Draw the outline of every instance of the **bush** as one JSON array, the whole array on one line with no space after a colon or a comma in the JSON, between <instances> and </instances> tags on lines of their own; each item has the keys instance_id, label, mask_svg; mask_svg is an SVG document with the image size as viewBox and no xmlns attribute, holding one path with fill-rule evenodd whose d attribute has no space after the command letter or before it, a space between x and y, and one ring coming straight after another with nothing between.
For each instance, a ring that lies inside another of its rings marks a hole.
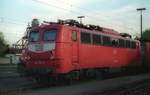
<instances>
[{"instance_id":1,"label":"bush","mask_svg":"<svg viewBox=\"0 0 150 95\"><path fill-rule=\"evenodd\" d=\"M4 41L4 36L2 32L0 32L0 56L4 56L6 51L8 50L8 46L5 40Z\"/></svg>"},{"instance_id":2,"label":"bush","mask_svg":"<svg viewBox=\"0 0 150 95\"><path fill-rule=\"evenodd\" d=\"M146 29L143 33L143 40L146 41L150 41L150 29Z\"/></svg>"}]
</instances>

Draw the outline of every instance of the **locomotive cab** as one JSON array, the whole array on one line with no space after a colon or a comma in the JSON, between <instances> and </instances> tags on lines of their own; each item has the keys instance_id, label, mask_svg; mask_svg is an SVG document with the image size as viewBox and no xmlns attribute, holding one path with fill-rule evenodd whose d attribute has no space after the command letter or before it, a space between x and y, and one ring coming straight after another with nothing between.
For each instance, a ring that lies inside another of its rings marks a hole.
<instances>
[{"instance_id":1,"label":"locomotive cab","mask_svg":"<svg viewBox=\"0 0 150 95\"><path fill-rule=\"evenodd\" d=\"M22 59L21 61L23 62L30 73L41 74L45 74L52 73L53 70L55 66L54 62L56 57L55 55L56 51L56 49L57 35L59 31L59 27L57 27L49 25L43 25L45 26L40 26L32 28L28 33L27 40L28 38L28 43L24 52L22 55Z\"/></svg>"},{"instance_id":2,"label":"locomotive cab","mask_svg":"<svg viewBox=\"0 0 150 95\"><path fill-rule=\"evenodd\" d=\"M28 51L34 53L42 54L43 53L47 53L54 50L55 48L56 34L57 30L55 29L51 29L44 31L43 29L43 32L39 31L31 31L29 34L29 39L28 37L29 41L28 46ZM42 56L39 56L38 59L41 58ZM48 59L48 58L44 56L42 57L46 58Z\"/></svg>"}]
</instances>

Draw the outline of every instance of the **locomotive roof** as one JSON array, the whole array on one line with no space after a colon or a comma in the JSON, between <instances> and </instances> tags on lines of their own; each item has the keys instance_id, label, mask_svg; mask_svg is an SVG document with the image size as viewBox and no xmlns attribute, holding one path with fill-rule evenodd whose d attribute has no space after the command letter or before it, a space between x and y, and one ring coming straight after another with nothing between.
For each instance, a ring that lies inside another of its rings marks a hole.
<instances>
[{"instance_id":1,"label":"locomotive roof","mask_svg":"<svg viewBox=\"0 0 150 95\"><path fill-rule=\"evenodd\" d=\"M41 26L30 28L34 30L44 28L50 28L48 27L58 28L64 26L62 27L66 27L74 29L80 29L82 32L82 30L86 32L87 31L91 32L91 31L104 34L105 35L116 36L120 38L122 38L128 40L132 40L134 39L123 37L126 36L130 37L130 35L126 33L120 33L112 29L107 28L94 25L86 25L80 24L76 22L72 23L74 22L69 22L65 23L61 21L58 22L43 22L46 24L43 24L39 25Z\"/></svg>"}]
</instances>

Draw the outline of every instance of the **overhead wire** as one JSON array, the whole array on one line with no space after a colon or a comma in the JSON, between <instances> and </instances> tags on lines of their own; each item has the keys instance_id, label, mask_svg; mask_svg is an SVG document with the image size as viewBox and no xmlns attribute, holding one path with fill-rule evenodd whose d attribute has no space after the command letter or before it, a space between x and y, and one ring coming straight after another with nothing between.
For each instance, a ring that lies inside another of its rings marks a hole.
<instances>
[{"instance_id":1,"label":"overhead wire","mask_svg":"<svg viewBox=\"0 0 150 95\"><path fill-rule=\"evenodd\" d=\"M19 25L23 25L27 24L27 23L17 20L9 18L4 17L0 17L0 24L5 24L3 23L12 24Z\"/></svg>"},{"instance_id":2,"label":"overhead wire","mask_svg":"<svg viewBox=\"0 0 150 95\"><path fill-rule=\"evenodd\" d=\"M69 6L74 7L76 8L84 11L87 11L88 12L90 11L90 13L94 14L94 15L101 16L101 17L104 17L104 18L107 17L107 18L112 18L112 16L108 16L108 15L103 16L104 15L98 12L95 12L95 11L94 12L93 11L91 12L91 10L87 9L88 8L78 7L78 6L75 6L66 2L65 1L59 0L61 2L69 5ZM128 29L134 30L133 28L128 27ZM119 19L119 18L115 18L115 20ZM119 26L123 26L123 25L119 25ZM115 22L118 22L118 21L115 21ZM106 18L105 20L107 20ZM132 23L130 22L130 23ZM114 18L113 18L114 19ZM109 19L108 19L109 20ZM129 24L129 23L128 23Z\"/></svg>"},{"instance_id":3,"label":"overhead wire","mask_svg":"<svg viewBox=\"0 0 150 95\"><path fill-rule=\"evenodd\" d=\"M64 1L60 0L57 1L59 1L66 4L71 7L74 7L80 10L86 11L98 16L105 17L103 18L107 17L106 21L107 19L110 20L107 18L111 18L113 17L109 15L102 16L104 15L104 14L94 11L92 11L89 9L77 6L75 6L72 4L70 4ZM115 19L116 20L120 18L112 18ZM125 16L125 18L126 18L126 17ZM115 22L116 22L116 21L115 20Z\"/></svg>"},{"instance_id":4,"label":"overhead wire","mask_svg":"<svg viewBox=\"0 0 150 95\"><path fill-rule=\"evenodd\" d=\"M17 25L18 26L18 25L21 25L22 26L22 25L26 25L26 23L18 20L16 20L14 19L14 20L10 18L9 19L5 17L0 17L0 24L4 24L5 28L7 29L7 24ZM6 34L7 36L9 36L9 37L16 37L17 36L17 37L21 37L20 35L23 35L23 33L13 32L12 31L8 31L6 32L4 30L1 30L3 33ZM0 28L3 29L3 28ZM2 26L2 27L4 27Z\"/></svg>"},{"instance_id":5,"label":"overhead wire","mask_svg":"<svg viewBox=\"0 0 150 95\"><path fill-rule=\"evenodd\" d=\"M68 11L75 14L81 14L82 16L83 13L72 10L67 9L60 7L57 6L52 4L48 3L38 0L31 0L33 1L44 4L45 5L57 8L62 10L68 12ZM93 18L97 21L99 20L100 21L106 21L104 20L95 18L96 17L92 17L87 15L87 17ZM77 7L78 8L79 8L83 10L90 11L88 9ZM14 22L16 23L12 22L10 23L15 24L21 25L23 23L19 24L21 23L18 23ZM127 27L125 27L129 29L127 30L134 30L135 31L133 28ZM121 27L125 25L119 25L121 24L115 26ZM115 24L113 23L112 23L113 25ZM72 7L74 7L73 5ZM110 21L109 23L111 23ZM108 17L109 17L109 16L108 15Z\"/></svg>"},{"instance_id":6,"label":"overhead wire","mask_svg":"<svg viewBox=\"0 0 150 95\"><path fill-rule=\"evenodd\" d=\"M77 15L81 14L79 15L84 15L86 14L83 14L83 13L72 10L67 9L60 7L57 6L49 3L38 0L32 0L32 1L43 4L49 6L54 7L60 9L64 11L67 11L68 13L68 11L74 14L79 14ZM96 20L97 21L104 21L106 20L102 20L92 16L86 15L87 16L85 17L89 17ZM126 27L129 29L127 30L131 30L134 31L132 30L136 31L132 28ZM115 26L121 27L124 25L117 25ZM113 23L112 23L113 25L115 24ZM109 21L109 23L110 23L110 22Z\"/></svg>"},{"instance_id":7,"label":"overhead wire","mask_svg":"<svg viewBox=\"0 0 150 95\"><path fill-rule=\"evenodd\" d=\"M108 20L109 21L109 19L108 18L112 18L112 16L108 16L108 15L103 16L104 14L102 14L98 12L94 12L93 11L91 12L92 11L86 8L82 8L82 7L74 6L74 5L68 3L61 0L59 0L61 2L66 4L71 7L77 8L78 9L84 11L92 13L92 16L94 14L94 15L101 16L101 17L106 18L104 21ZM115 20L120 18L115 18ZM118 22L118 21L115 21L115 22ZM107 18L106 17L107 17ZM114 19L114 18L113 18ZM109 23L110 23L110 22Z\"/></svg>"}]
</instances>

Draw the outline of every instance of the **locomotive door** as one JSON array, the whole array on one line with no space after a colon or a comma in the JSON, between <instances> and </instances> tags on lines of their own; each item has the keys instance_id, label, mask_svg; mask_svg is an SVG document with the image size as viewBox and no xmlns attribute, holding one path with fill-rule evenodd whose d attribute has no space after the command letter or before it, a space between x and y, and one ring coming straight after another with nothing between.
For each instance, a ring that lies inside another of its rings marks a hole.
<instances>
[{"instance_id":1,"label":"locomotive door","mask_svg":"<svg viewBox=\"0 0 150 95\"><path fill-rule=\"evenodd\" d=\"M72 63L75 69L79 68L78 67L79 59L79 49L78 45L79 47L78 37L77 33L79 32L76 31L72 31L71 33L72 47Z\"/></svg>"}]
</instances>

